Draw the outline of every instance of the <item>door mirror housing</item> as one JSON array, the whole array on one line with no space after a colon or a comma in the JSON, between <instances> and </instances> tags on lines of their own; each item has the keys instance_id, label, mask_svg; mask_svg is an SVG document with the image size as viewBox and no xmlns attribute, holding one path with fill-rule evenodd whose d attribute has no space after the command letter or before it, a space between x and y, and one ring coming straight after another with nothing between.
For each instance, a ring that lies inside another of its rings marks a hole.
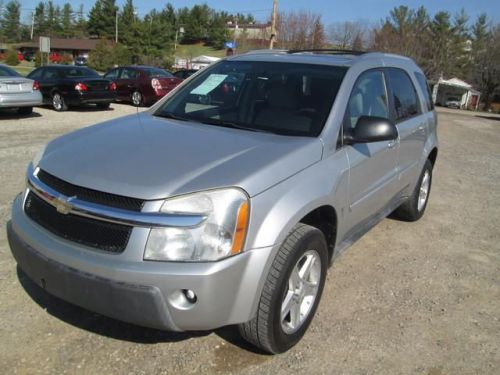
<instances>
[{"instance_id":1,"label":"door mirror housing","mask_svg":"<svg viewBox=\"0 0 500 375\"><path fill-rule=\"evenodd\" d=\"M398 138L398 131L396 126L393 122L386 118L371 116L361 116L358 120L355 128L347 132L344 136L344 142L347 144L366 143L395 140Z\"/></svg>"}]
</instances>

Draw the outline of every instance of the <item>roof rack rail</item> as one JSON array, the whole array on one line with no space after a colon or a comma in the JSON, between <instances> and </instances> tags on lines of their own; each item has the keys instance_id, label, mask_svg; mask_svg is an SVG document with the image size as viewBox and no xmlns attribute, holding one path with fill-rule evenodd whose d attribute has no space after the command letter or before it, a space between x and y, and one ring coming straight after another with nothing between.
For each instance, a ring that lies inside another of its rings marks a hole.
<instances>
[{"instance_id":1,"label":"roof rack rail","mask_svg":"<svg viewBox=\"0 0 500 375\"><path fill-rule=\"evenodd\" d=\"M337 54L361 55L367 53L368 52L362 51L351 50L339 49L294 49L286 51L288 52L286 53L290 54L308 52L314 53Z\"/></svg>"}]
</instances>

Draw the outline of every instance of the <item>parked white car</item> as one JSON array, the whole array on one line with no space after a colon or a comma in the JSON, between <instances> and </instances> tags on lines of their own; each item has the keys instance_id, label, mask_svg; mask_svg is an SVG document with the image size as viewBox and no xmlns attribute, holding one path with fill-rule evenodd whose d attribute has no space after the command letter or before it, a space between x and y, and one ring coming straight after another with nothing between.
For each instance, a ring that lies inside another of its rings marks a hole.
<instances>
[{"instance_id":1,"label":"parked white car","mask_svg":"<svg viewBox=\"0 0 500 375\"><path fill-rule=\"evenodd\" d=\"M8 66L0 64L0 108L16 108L19 114L27 115L32 113L33 106L37 106L42 104L42 97L38 82L24 77Z\"/></svg>"}]
</instances>

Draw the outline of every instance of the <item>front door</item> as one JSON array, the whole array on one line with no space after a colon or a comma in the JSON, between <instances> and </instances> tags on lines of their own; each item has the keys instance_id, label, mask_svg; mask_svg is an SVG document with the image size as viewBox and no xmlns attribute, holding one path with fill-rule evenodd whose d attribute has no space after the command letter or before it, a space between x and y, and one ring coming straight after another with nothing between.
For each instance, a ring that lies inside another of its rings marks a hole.
<instances>
[{"instance_id":1,"label":"front door","mask_svg":"<svg viewBox=\"0 0 500 375\"><path fill-rule=\"evenodd\" d=\"M399 146L399 140L368 143L361 143L344 146L349 164L349 206L350 227L355 226L361 222L368 221L391 201L397 193L397 150ZM387 91L383 70L371 70L362 74L354 85L347 108L344 124L344 131L348 132L356 127L358 119L362 116L372 116L390 118Z\"/></svg>"}]
</instances>

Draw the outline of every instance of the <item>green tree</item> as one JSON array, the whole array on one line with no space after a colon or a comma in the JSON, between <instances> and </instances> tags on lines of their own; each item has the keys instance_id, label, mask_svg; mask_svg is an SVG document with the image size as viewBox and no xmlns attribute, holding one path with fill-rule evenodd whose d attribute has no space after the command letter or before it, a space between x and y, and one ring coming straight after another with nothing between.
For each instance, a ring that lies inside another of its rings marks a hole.
<instances>
[{"instance_id":1,"label":"green tree","mask_svg":"<svg viewBox=\"0 0 500 375\"><path fill-rule=\"evenodd\" d=\"M21 3L17 0L10 0L5 6L2 12L2 16L0 19L0 25L3 32L3 36L7 42L11 43L15 43L20 41L21 37L20 17L21 9Z\"/></svg>"},{"instance_id":2,"label":"green tree","mask_svg":"<svg viewBox=\"0 0 500 375\"><path fill-rule=\"evenodd\" d=\"M74 35L77 37L81 38L85 36L86 36L87 23L84 12L84 6L81 4L78 9L74 26Z\"/></svg>"},{"instance_id":3,"label":"green tree","mask_svg":"<svg viewBox=\"0 0 500 375\"><path fill-rule=\"evenodd\" d=\"M35 9L34 20L34 35L41 36L45 36L46 34L47 29L46 10L45 3L43 2L39 2L36 7Z\"/></svg>"},{"instance_id":4,"label":"green tree","mask_svg":"<svg viewBox=\"0 0 500 375\"><path fill-rule=\"evenodd\" d=\"M75 35L73 10L70 3L65 3L62 10L61 23L61 36L68 38L72 37Z\"/></svg>"},{"instance_id":5,"label":"green tree","mask_svg":"<svg viewBox=\"0 0 500 375\"><path fill-rule=\"evenodd\" d=\"M88 33L92 36L96 36L100 38L105 38L112 39L115 35L115 18L118 11L115 0L96 0L89 14L87 25Z\"/></svg>"}]
</instances>

